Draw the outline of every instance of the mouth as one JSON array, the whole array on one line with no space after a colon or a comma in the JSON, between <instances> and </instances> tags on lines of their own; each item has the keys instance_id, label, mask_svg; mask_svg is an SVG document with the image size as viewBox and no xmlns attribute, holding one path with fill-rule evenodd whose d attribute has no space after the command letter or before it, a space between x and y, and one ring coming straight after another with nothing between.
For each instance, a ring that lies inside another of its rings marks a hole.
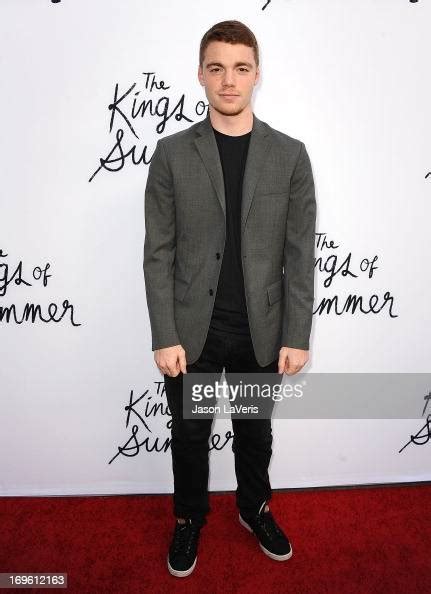
<instances>
[{"instance_id":1,"label":"mouth","mask_svg":"<svg viewBox=\"0 0 431 594\"><path fill-rule=\"evenodd\" d=\"M238 94L224 93L225 94L220 94L220 96L225 97L236 97L240 96Z\"/></svg>"}]
</instances>

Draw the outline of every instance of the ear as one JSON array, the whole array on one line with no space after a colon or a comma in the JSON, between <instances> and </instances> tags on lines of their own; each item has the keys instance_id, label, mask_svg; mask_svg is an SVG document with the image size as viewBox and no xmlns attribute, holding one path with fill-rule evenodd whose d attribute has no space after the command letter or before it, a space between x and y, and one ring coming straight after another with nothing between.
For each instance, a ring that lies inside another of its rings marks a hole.
<instances>
[{"instance_id":1,"label":"ear","mask_svg":"<svg viewBox=\"0 0 431 594\"><path fill-rule=\"evenodd\" d=\"M198 69L198 77L199 81L202 86L206 86L205 85L203 74L203 70L201 66L199 64Z\"/></svg>"},{"instance_id":2,"label":"ear","mask_svg":"<svg viewBox=\"0 0 431 594\"><path fill-rule=\"evenodd\" d=\"M259 67L257 67L256 72L256 74L254 84L255 85L259 82L260 78L260 71Z\"/></svg>"}]
</instances>

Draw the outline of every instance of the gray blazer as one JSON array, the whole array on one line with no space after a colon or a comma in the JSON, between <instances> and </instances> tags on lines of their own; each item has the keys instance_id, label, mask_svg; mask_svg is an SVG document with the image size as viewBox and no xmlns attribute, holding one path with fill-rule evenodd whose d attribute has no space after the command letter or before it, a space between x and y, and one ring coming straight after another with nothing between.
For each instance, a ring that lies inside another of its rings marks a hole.
<instances>
[{"instance_id":1,"label":"gray blazer","mask_svg":"<svg viewBox=\"0 0 431 594\"><path fill-rule=\"evenodd\" d=\"M223 174L216 141L208 114L204 119L184 130L159 139L149 168L145 194L145 221L144 272L147 301L152 334L152 350L180 344L185 348L187 364L194 363L201 354L206 340L213 309L225 243L226 216ZM316 208L314 182L309 158L304 143L276 130L253 115L253 125L243 182L241 221L241 249L246 301L251 335L257 361L263 367L278 358L280 347L285 346L308 350L314 297L314 251Z\"/></svg>"}]
</instances>

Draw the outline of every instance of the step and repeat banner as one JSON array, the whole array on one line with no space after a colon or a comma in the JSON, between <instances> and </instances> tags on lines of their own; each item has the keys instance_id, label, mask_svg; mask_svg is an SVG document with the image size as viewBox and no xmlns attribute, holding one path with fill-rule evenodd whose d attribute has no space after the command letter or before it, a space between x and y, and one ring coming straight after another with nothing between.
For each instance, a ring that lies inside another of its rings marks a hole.
<instances>
[{"instance_id":1,"label":"step and repeat banner","mask_svg":"<svg viewBox=\"0 0 431 594\"><path fill-rule=\"evenodd\" d=\"M170 418L161 375L154 363L143 273L144 194L149 164L158 139L186 128L205 117L209 105L197 78L199 41L215 22L236 18L251 27L260 44L262 74L253 99L253 112L269 125L306 143L315 179L317 206L315 299L308 374L351 374L364 379L363 393L377 403L395 377L413 382L405 388L412 411L393 415L390 399L380 414L325 414L320 406L306 418L275 418L273 453L270 472L273 488L286 488L431 480L430 310L431 133L428 114L431 101L429 70L431 7L429 1L389 0L222 0L218 2L150 2L146 0L0 0L1 145L0 246L0 495L172 493ZM210 444L210 490L235 490L231 419L216 418ZM344 403L360 397L348 381L337 398Z\"/></svg>"}]
</instances>

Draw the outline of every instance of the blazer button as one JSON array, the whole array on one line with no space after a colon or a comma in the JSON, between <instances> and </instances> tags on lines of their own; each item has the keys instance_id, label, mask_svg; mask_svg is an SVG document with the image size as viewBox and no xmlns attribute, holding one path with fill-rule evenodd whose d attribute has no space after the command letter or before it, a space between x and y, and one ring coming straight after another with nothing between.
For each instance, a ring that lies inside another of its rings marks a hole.
<instances>
[{"instance_id":1,"label":"blazer button","mask_svg":"<svg viewBox=\"0 0 431 594\"><path fill-rule=\"evenodd\" d=\"M219 259L220 259L221 255L218 251L216 254L216 258Z\"/></svg>"},{"instance_id":2,"label":"blazer button","mask_svg":"<svg viewBox=\"0 0 431 594\"><path fill-rule=\"evenodd\" d=\"M213 293L213 289L209 289L209 295L211 295L212 297Z\"/></svg>"}]
</instances>

